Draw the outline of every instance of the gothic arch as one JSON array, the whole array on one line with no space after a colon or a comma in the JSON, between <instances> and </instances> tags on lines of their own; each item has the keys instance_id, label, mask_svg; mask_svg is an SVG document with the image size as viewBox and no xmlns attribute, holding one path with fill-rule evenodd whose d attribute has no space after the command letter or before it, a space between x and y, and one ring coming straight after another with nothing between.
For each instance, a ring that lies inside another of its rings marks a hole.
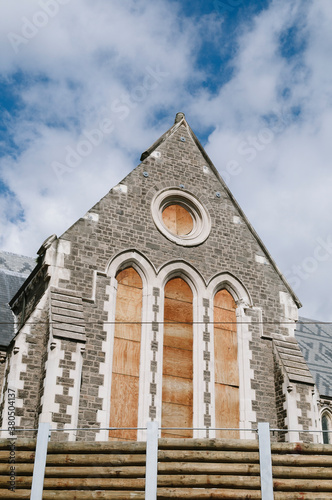
<instances>
[{"instance_id":1,"label":"gothic arch","mask_svg":"<svg viewBox=\"0 0 332 500\"><path fill-rule=\"evenodd\" d=\"M143 283L143 288L145 288L154 281L156 274L155 269L153 265L144 255L139 252L135 250L128 249L118 254L111 258L106 267L106 275L114 279L118 272L126 268L131 266L138 272L142 279Z\"/></svg>"},{"instance_id":2,"label":"gothic arch","mask_svg":"<svg viewBox=\"0 0 332 500\"><path fill-rule=\"evenodd\" d=\"M248 307L252 307L252 300L250 295L248 291L241 281L231 274L232 273L224 272L218 274L211 278L208 284L207 290L210 297L214 297L217 292L222 289L226 289L233 297L237 304L242 304Z\"/></svg>"},{"instance_id":3,"label":"gothic arch","mask_svg":"<svg viewBox=\"0 0 332 500\"><path fill-rule=\"evenodd\" d=\"M321 423L322 431L323 443L326 444L331 444L332 442L332 413L330 409L326 408L324 408L321 413Z\"/></svg>"},{"instance_id":4,"label":"gothic arch","mask_svg":"<svg viewBox=\"0 0 332 500\"><path fill-rule=\"evenodd\" d=\"M214 309L213 305L216 294L222 290L226 290L231 295L235 302L236 306L236 329L237 347L238 369L239 403L239 424L240 428L247 428L253 414L251 404L252 391L251 386L251 382L252 374L250 364L251 355L249 339L250 337L248 324L251 318L246 316L246 309L253 306L251 297L245 286L235 276L228 272L223 272L216 275L211 278L207 287L207 294L210 299L210 314L213 321L214 319ZM217 409L215 398L216 394L213 390L212 395L212 402L214 415ZM215 387L215 375L214 370L211 373L211 386ZM215 366L214 349L211 349L211 361L213 366ZM212 337L213 346L215 346L214 331ZM247 437L241 431L239 437Z\"/></svg>"}]
</instances>

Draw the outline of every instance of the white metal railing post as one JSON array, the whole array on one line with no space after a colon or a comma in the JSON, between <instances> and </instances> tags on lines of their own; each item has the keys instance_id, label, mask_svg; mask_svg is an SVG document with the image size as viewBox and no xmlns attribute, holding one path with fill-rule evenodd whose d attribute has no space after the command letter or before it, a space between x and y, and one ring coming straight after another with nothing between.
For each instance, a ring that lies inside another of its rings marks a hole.
<instances>
[{"instance_id":1,"label":"white metal railing post","mask_svg":"<svg viewBox=\"0 0 332 500\"><path fill-rule=\"evenodd\" d=\"M157 480L158 458L158 423L154 421L147 423L147 432L146 455L146 463L145 486L145 500L157 500Z\"/></svg>"},{"instance_id":2,"label":"white metal railing post","mask_svg":"<svg viewBox=\"0 0 332 500\"><path fill-rule=\"evenodd\" d=\"M32 483L30 500L42 500L44 479L47 454L47 449L50 431L50 423L40 423L38 427L37 439Z\"/></svg>"},{"instance_id":3,"label":"white metal railing post","mask_svg":"<svg viewBox=\"0 0 332 500\"><path fill-rule=\"evenodd\" d=\"M271 451L270 432L270 428L269 423L258 423L259 450L260 462L260 468L261 490L262 500L274 500L273 488L272 465Z\"/></svg>"}]
</instances>

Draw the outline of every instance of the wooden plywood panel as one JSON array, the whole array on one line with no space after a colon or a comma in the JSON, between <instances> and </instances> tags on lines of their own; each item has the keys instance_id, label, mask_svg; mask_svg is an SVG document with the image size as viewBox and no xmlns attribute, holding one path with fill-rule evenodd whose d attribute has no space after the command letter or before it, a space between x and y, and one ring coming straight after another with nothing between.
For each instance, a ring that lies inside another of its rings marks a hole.
<instances>
[{"instance_id":1,"label":"wooden plywood panel","mask_svg":"<svg viewBox=\"0 0 332 500\"><path fill-rule=\"evenodd\" d=\"M192 323L193 315L192 304L191 302L187 302L176 300L177 299L166 298L164 306L165 321L179 322L184 323Z\"/></svg>"},{"instance_id":2,"label":"wooden plywood panel","mask_svg":"<svg viewBox=\"0 0 332 500\"><path fill-rule=\"evenodd\" d=\"M114 341L113 368L113 373L122 374L139 377L140 352L140 343L126 340L122 339L115 338Z\"/></svg>"},{"instance_id":3,"label":"wooden plywood panel","mask_svg":"<svg viewBox=\"0 0 332 500\"><path fill-rule=\"evenodd\" d=\"M115 330L114 335L115 337L133 341L140 342L141 336L141 324L125 324L121 323L123 324L118 324L115 326Z\"/></svg>"},{"instance_id":4,"label":"wooden plywood panel","mask_svg":"<svg viewBox=\"0 0 332 500\"><path fill-rule=\"evenodd\" d=\"M118 285L117 297L116 302L117 321L137 321L137 318L141 316L142 300L142 289L122 285Z\"/></svg>"},{"instance_id":5,"label":"wooden plywood panel","mask_svg":"<svg viewBox=\"0 0 332 500\"><path fill-rule=\"evenodd\" d=\"M215 409L216 427L229 428L239 428L239 389L229 386L221 384L215 384ZM239 431L225 431L227 432L217 431L215 436L218 437L239 438Z\"/></svg>"},{"instance_id":6,"label":"wooden plywood panel","mask_svg":"<svg viewBox=\"0 0 332 500\"><path fill-rule=\"evenodd\" d=\"M162 401L166 402L185 405L192 406L193 402L193 389L192 380L183 378L169 376L164 374L163 377L163 382Z\"/></svg>"},{"instance_id":7,"label":"wooden plywood panel","mask_svg":"<svg viewBox=\"0 0 332 500\"><path fill-rule=\"evenodd\" d=\"M181 206L177 206L176 211L176 218L177 224L176 226L178 235L186 235L190 233L193 229L193 221L192 217L188 211L182 207Z\"/></svg>"},{"instance_id":8,"label":"wooden plywood panel","mask_svg":"<svg viewBox=\"0 0 332 500\"><path fill-rule=\"evenodd\" d=\"M193 344L192 325L181 325L183 324L169 325L165 324L164 331L164 345L170 347L178 348L183 349L192 350Z\"/></svg>"},{"instance_id":9,"label":"wooden plywood panel","mask_svg":"<svg viewBox=\"0 0 332 500\"><path fill-rule=\"evenodd\" d=\"M116 303L116 315L115 336L131 340L140 341L141 333L141 324L140 324L142 305L142 290L140 289L122 285L118 285L118 289Z\"/></svg>"},{"instance_id":10,"label":"wooden plywood panel","mask_svg":"<svg viewBox=\"0 0 332 500\"><path fill-rule=\"evenodd\" d=\"M142 282L141 278L137 272L131 267L119 272L116 277L118 284L121 284L126 285L131 287L142 288Z\"/></svg>"},{"instance_id":11,"label":"wooden plywood panel","mask_svg":"<svg viewBox=\"0 0 332 500\"><path fill-rule=\"evenodd\" d=\"M164 335L163 362L162 418L162 427L192 427L193 403L193 362L192 293L190 288L180 277L169 281L165 287L165 299L164 318L165 322ZM165 431L161 435L171 437L192 437L192 430L188 431ZM167 324L167 321L177 320L188 321L189 325Z\"/></svg>"},{"instance_id":12,"label":"wooden plywood panel","mask_svg":"<svg viewBox=\"0 0 332 500\"><path fill-rule=\"evenodd\" d=\"M137 427L137 414L139 387L139 381L138 377L133 377L125 375L113 373L112 380L111 408L110 421L110 427ZM117 431L110 431L109 434L110 438L136 440L137 434L137 430L119 430Z\"/></svg>"},{"instance_id":13,"label":"wooden plywood panel","mask_svg":"<svg viewBox=\"0 0 332 500\"><path fill-rule=\"evenodd\" d=\"M238 386L239 382L237 350L237 334L226 330L214 329L214 336L215 358L215 382L220 383Z\"/></svg>"},{"instance_id":14,"label":"wooden plywood panel","mask_svg":"<svg viewBox=\"0 0 332 500\"><path fill-rule=\"evenodd\" d=\"M188 406L164 402L162 404L162 427L193 427L192 416L192 406ZM166 437L168 432L173 435L177 437L185 437L189 438L193 436L193 430L184 430L168 430L162 431L162 437Z\"/></svg>"},{"instance_id":15,"label":"wooden plywood panel","mask_svg":"<svg viewBox=\"0 0 332 500\"><path fill-rule=\"evenodd\" d=\"M226 309L234 310L236 309L236 305L234 300L232 296L227 290L223 289L218 292L215 296L214 301L214 305L221 308Z\"/></svg>"},{"instance_id":16,"label":"wooden plywood panel","mask_svg":"<svg viewBox=\"0 0 332 500\"><path fill-rule=\"evenodd\" d=\"M179 205L171 205L166 207L162 214L162 218L164 223L168 230L174 234L179 235L187 235L192 231L193 227L193 220L191 215L186 209Z\"/></svg>"},{"instance_id":17,"label":"wooden plywood panel","mask_svg":"<svg viewBox=\"0 0 332 500\"><path fill-rule=\"evenodd\" d=\"M175 349L164 345L163 375L170 375L176 377L192 379L193 375L193 354L191 350Z\"/></svg>"},{"instance_id":18,"label":"wooden plywood panel","mask_svg":"<svg viewBox=\"0 0 332 500\"><path fill-rule=\"evenodd\" d=\"M214 318L215 328L227 329L228 330L236 332L237 331L236 320L236 315L235 310L231 311L232 310L222 309L218 307L214 307Z\"/></svg>"},{"instance_id":19,"label":"wooden plywood panel","mask_svg":"<svg viewBox=\"0 0 332 500\"><path fill-rule=\"evenodd\" d=\"M192 292L190 287L183 279L179 278L176 278L169 280L165 287L165 298L170 298L188 302L192 304L193 297Z\"/></svg>"},{"instance_id":20,"label":"wooden plywood panel","mask_svg":"<svg viewBox=\"0 0 332 500\"><path fill-rule=\"evenodd\" d=\"M115 333L113 351L113 367L111 393L110 427L137 427L138 409L138 400L140 356L141 321L142 311L142 282L138 273L132 268L128 268L117 275L118 284L115 319ZM137 436L137 430L127 430L125 431L110 431L110 440L121 439L135 440ZM125 322L137 322L133 325Z\"/></svg>"}]
</instances>

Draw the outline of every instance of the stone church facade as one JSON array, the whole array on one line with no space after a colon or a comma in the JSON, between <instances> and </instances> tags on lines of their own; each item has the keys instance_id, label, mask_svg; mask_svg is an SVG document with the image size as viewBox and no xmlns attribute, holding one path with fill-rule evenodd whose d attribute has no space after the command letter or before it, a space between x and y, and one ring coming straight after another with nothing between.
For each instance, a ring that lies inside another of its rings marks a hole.
<instances>
[{"instance_id":1,"label":"stone church facade","mask_svg":"<svg viewBox=\"0 0 332 500\"><path fill-rule=\"evenodd\" d=\"M182 113L177 113L174 125L143 154L139 165L60 237L52 236L40 247L37 266L10 302L16 321L17 334L8 348L3 370L3 381L1 401L2 429L7 427L8 388L16 392L16 426L35 429L39 422L50 422L52 427L64 431L52 434L52 439L75 440L144 439L147 420L156 420L162 428L161 435L171 437L253 437L258 422L268 421L272 428L290 431L278 435L283 440L320 440L319 434L305 433L320 429L316 387L294 335L300 303L205 152Z\"/></svg>"}]
</instances>

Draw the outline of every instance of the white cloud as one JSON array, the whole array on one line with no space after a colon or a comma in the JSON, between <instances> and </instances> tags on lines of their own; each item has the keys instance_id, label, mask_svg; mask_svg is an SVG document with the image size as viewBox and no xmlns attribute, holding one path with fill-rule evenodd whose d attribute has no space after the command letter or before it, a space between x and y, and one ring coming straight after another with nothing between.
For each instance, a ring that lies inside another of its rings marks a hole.
<instances>
[{"instance_id":1,"label":"white cloud","mask_svg":"<svg viewBox=\"0 0 332 500\"><path fill-rule=\"evenodd\" d=\"M60 234L102 196L137 164L141 152L169 127L176 111L185 111L192 128L200 134L204 127L214 128L205 147L280 267L285 273L312 255L318 238L326 238L331 232L330 215L332 211L330 160L330 142L332 119L331 67L329 63L332 41L331 27L332 4L325 0L316 0L312 3L293 0L287 3L275 1L248 23L239 24L233 59L228 63L233 69L231 80L214 94L205 88L192 92L189 85L209 79L202 66L198 69L196 57L202 42L217 40L222 53L224 20L215 13L197 20L182 17L176 2L159 1L138 3L133 0L79 0L49 0L47 5L58 5L57 13L28 40L13 49L7 33L21 34L42 8L41 1L17 0L7 4L0 18L0 38L6 49L0 62L1 78L10 80L16 71L29 80L16 85L22 108L7 123L14 141L23 150L19 155L3 159L1 170L4 181L15 195L16 202L3 196L1 200L0 243L4 249L33 255L45 237L53 232ZM303 314L328 319L331 308L332 286L326 276L331 275L332 259L319 263L318 269L303 280L297 293L305 306ZM114 127L77 165L59 179L54 169L54 162L65 164L68 147L77 150L79 143L93 130L99 129L106 118ZM297 28L297 37L305 42L301 50L287 58L282 55L281 39L293 25ZM8 218L8 213L19 211L23 207L25 219L15 223ZM155 116L158 111L165 111L165 117L156 123ZM275 121L265 121L273 113Z\"/></svg>"}]
</instances>

